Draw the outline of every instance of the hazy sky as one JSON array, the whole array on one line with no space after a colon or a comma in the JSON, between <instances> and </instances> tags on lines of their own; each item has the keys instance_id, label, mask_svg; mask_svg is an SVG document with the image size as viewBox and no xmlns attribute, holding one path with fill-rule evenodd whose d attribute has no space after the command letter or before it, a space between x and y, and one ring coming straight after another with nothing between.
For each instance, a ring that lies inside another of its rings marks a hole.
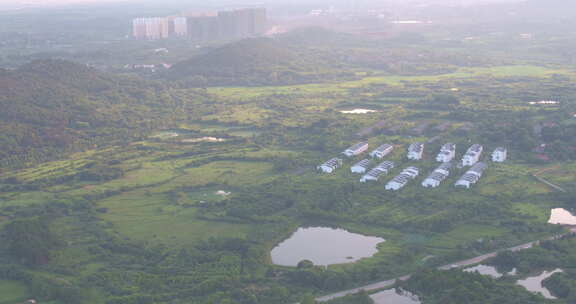
<instances>
[{"instance_id":1,"label":"hazy sky","mask_svg":"<svg viewBox=\"0 0 576 304\"><path fill-rule=\"evenodd\" d=\"M179 7L182 9L185 7L191 8L195 6L225 6L249 4L262 3L269 7L278 6L304 6L308 7L316 5L321 6L328 6L333 4L337 6L350 3L356 1L364 6L372 4L391 4L408 5L435 4L468 5L482 3L507 2L516 2L525 0L0 0L0 10L36 7L47 7L78 4L120 3L126 3L154 5L162 5L165 7ZM575 0L565 0L569 2Z\"/></svg>"},{"instance_id":2,"label":"hazy sky","mask_svg":"<svg viewBox=\"0 0 576 304\"><path fill-rule=\"evenodd\" d=\"M87 3L115 2L121 2L136 1L138 0L0 0L0 4L13 5L60 5L64 4ZM510 1L512 0L459 0L465 2L499 2ZM281 0L274 1L265 1L268 2L297 2L299 1ZM205 2L211 2L211 0L191 0L190 2L198 1ZM443 0L449 2L454 2L454 0ZM443 1L433 0L435 2L441 2ZM158 0L159 4L163 0ZM187 2L186 0L181 2ZM424 0L419 2L425 2ZM314 2L313 0L309 2Z\"/></svg>"},{"instance_id":3,"label":"hazy sky","mask_svg":"<svg viewBox=\"0 0 576 304\"><path fill-rule=\"evenodd\" d=\"M77 4L86 3L92 3L115 2L120 2L135 1L133 0L0 0L0 6L13 7L33 6L35 7L40 6L63 5Z\"/></svg>"}]
</instances>

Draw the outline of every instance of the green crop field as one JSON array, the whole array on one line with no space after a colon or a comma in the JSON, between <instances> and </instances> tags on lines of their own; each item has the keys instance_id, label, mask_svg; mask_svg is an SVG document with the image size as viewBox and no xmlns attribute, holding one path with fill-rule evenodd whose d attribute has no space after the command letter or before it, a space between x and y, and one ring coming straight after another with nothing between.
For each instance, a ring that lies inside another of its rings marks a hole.
<instances>
[{"instance_id":1,"label":"green crop field","mask_svg":"<svg viewBox=\"0 0 576 304\"><path fill-rule=\"evenodd\" d=\"M29 295L26 287L20 283L12 281L0 280L0 304L15 304L19 302L22 302L28 299Z\"/></svg>"}]
</instances>

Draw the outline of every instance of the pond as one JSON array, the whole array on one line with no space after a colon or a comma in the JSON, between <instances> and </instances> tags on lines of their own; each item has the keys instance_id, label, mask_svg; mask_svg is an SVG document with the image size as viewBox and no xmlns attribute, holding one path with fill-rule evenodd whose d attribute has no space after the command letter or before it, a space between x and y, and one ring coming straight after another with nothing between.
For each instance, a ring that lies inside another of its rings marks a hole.
<instances>
[{"instance_id":1,"label":"pond","mask_svg":"<svg viewBox=\"0 0 576 304\"><path fill-rule=\"evenodd\" d=\"M495 278L499 278L503 276L504 275L513 275L517 274L515 269L507 273L502 273L497 270L494 266L484 265L478 265L476 266L464 269L464 271L469 272L473 272L475 271L483 275L487 275L492 277Z\"/></svg>"},{"instance_id":2,"label":"pond","mask_svg":"<svg viewBox=\"0 0 576 304\"><path fill-rule=\"evenodd\" d=\"M335 264L349 263L357 261L363 258L371 257L378 251L377 246L380 243L386 241L382 238L367 236L349 232L345 230L325 227L311 227L305 228L301 227L287 239L276 246L271 252L272 262L277 265L288 266L296 266L301 260L310 260L316 265L320 265L325 266Z\"/></svg>"},{"instance_id":3,"label":"pond","mask_svg":"<svg viewBox=\"0 0 576 304\"><path fill-rule=\"evenodd\" d=\"M391 304L389 303L398 304L417 304L421 303L417 296L413 295L408 292L403 292L397 293L395 289L386 290L372 295L370 297L374 302L376 304Z\"/></svg>"},{"instance_id":4,"label":"pond","mask_svg":"<svg viewBox=\"0 0 576 304\"><path fill-rule=\"evenodd\" d=\"M567 210L563 208L555 208L551 210L551 214L548 223L552 224L571 225L576 225L576 217L572 213Z\"/></svg>"},{"instance_id":5,"label":"pond","mask_svg":"<svg viewBox=\"0 0 576 304\"><path fill-rule=\"evenodd\" d=\"M544 271L540 274L536 276L532 276L522 280L518 280L516 284L523 286L529 291L536 293L541 293L545 298L550 299L555 299L555 297L551 295L547 288L546 288L541 285L542 281L546 279L554 274L560 272L564 272L560 268L552 271Z\"/></svg>"},{"instance_id":6,"label":"pond","mask_svg":"<svg viewBox=\"0 0 576 304\"><path fill-rule=\"evenodd\" d=\"M341 110L338 112L345 114L362 114L375 113L379 111L375 110L358 108L357 109L347 110Z\"/></svg>"}]
</instances>

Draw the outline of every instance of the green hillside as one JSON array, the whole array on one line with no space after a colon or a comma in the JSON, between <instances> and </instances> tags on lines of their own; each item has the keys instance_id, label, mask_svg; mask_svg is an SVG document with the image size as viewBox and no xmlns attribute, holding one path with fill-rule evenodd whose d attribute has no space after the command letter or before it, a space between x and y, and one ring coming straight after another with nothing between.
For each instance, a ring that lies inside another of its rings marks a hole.
<instances>
[{"instance_id":1,"label":"green hillside","mask_svg":"<svg viewBox=\"0 0 576 304\"><path fill-rule=\"evenodd\" d=\"M304 83L330 80L340 76L332 69L340 67L335 62L304 47L285 41L260 38L256 39L247 39L217 48L208 50L202 54L174 65L167 77L173 80L180 80L191 86L239 85L263 85Z\"/></svg>"},{"instance_id":2,"label":"green hillside","mask_svg":"<svg viewBox=\"0 0 576 304\"><path fill-rule=\"evenodd\" d=\"M63 149L81 150L89 147L140 136L151 130L172 123L164 118L171 117L175 107L165 87L158 84L135 79L108 75L82 65L58 60L34 61L13 71L4 70L0 71L0 109L0 147L0 159L5 161L4 166L8 166L35 158L62 153Z\"/></svg>"}]
</instances>

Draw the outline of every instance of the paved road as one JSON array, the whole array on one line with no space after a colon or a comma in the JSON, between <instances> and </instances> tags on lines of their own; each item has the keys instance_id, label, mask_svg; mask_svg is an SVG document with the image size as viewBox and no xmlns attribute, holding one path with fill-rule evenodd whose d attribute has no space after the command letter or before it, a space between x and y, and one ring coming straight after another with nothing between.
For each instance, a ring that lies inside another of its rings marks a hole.
<instances>
[{"instance_id":1,"label":"paved road","mask_svg":"<svg viewBox=\"0 0 576 304\"><path fill-rule=\"evenodd\" d=\"M316 298L316 302L324 302L349 295L357 293L361 291L372 291L391 287L395 284L397 280L403 281L408 279L411 275L408 275L397 278L378 282L356 288L343 291L331 294ZM509 248L489 253L469 259L438 267L438 269L445 270L453 268L459 268L471 265L477 264L488 259L496 256L500 252L505 250L516 251L524 250L532 247L540 242L540 240L538 240ZM553 240L559 238L567 234L562 234L543 239L546 240ZM571 233L576 233L576 228L571 228Z\"/></svg>"}]
</instances>

